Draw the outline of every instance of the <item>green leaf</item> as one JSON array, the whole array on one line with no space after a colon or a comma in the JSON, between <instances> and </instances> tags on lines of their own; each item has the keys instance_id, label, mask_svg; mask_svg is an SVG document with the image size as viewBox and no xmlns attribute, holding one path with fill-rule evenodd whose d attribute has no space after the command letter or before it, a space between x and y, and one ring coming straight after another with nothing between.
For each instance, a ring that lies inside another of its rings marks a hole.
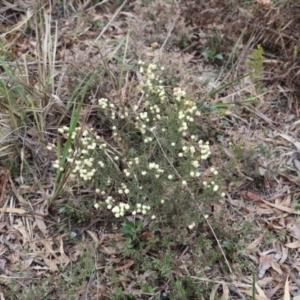
<instances>
[{"instance_id":1,"label":"green leaf","mask_svg":"<svg viewBox=\"0 0 300 300\"><path fill-rule=\"evenodd\" d=\"M216 59L223 60L223 55L221 54L217 54L215 57Z\"/></svg>"},{"instance_id":2,"label":"green leaf","mask_svg":"<svg viewBox=\"0 0 300 300\"><path fill-rule=\"evenodd\" d=\"M224 241L223 245L224 245L225 248L229 251L233 251L234 247L232 243L228 241Z\"/></svg>"},{"instance_id":3,"label":"green leaf","mask_svg":"<svg viewBox=\"0 0 300 300\"><path fill-rule=\"evenodd\" d=\"M142 229L142 220L137 220L136 223L136 230L139 231Z\"/></svg>"}]
</instances>

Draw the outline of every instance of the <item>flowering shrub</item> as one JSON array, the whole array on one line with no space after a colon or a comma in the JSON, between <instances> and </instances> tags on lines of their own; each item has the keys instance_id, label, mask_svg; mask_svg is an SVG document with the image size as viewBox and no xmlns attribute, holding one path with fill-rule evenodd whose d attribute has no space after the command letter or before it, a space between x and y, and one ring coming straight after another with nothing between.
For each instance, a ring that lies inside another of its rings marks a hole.
<instances>
[{"instance_id":1,"label":"flowering shrub","mask_svg":"<svg viewBox=\"0 0 300 300\"><path fill-rule=\"evenodd\" d=\"M183 218L190 229L194 228L199 217L199 212L195 208L194 198L201 205L219 191L219 185L213 180L211 182L201 181L201 175L205 162L211 155L209 143L199 138L199 124L201 114L196 105L180 87L174 87L172 93L168 93L164 86L160 74L164 69L155 64L147 65L139 60L138 65L141 79L137 88L140 93L140 99L131 107L119 107L105 98L98 99L99 114L111 123L111 137L101 136L95 129L83 130L79 127L72 132L66 126L58 130L64 136L71 134L73 142L70 148L67 162L72 168L72 173L77 176L83 182L91 182L97 195L97 199L94 205L96 209L107 209L118 219L126 214L137 215L149 215L153 220L158 217ZM53 163L53 167L62 170L66 167L61 165L59 158ZM210 170L213 179L218 173L213 166ZM48 145L50 150L55 145Z\"/></svg>"}]
</instances>

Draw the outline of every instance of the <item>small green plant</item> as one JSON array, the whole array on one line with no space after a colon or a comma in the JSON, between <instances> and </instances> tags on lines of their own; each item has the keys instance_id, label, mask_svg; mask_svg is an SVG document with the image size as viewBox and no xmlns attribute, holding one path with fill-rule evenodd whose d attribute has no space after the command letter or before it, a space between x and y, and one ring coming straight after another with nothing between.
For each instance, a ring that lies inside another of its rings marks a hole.
<instances>
[{"instance_id":1,"label":"small green plant","mask_svg":"<svg viewBox=\"0 0 300 300\"><path fill-rule=\"evenodd\" d=\"M203 56L212 60L218 60L223 61L223 59L224 59L222 54L221 53L217 53L217 49L216 48L212 48L207 50L202 53Z\"/></svg>"},{"instance_id":2,"label":"small green plant","mask_svg":"<svg viewBox=\"0 0 300 300\"><path fill-rule=\"evenodd\" d=\"M126 221L122 223L121 231L127 238L126 237L127 246L130 248L134 247L133 246L134 240L135 242L137 238L142 229L142 220L137 220L134 222Z\"/></svg>"},{"instance_id":3,"label":"small green plant","mask_svg":"<svg viewBox=\"0 0 300 300\"><path fill-rule=\"evenodd\" d=\"M100 20L95 21L94 23L95 27L101 28L104 27L105 23L104 24L103 20L100 19Z\"/></svg>"},{"instance_id":4,"label":"small green plant","mask_svg":"<svg viewBox=\"0 0 300 300\"><path fill-rule=\"evenodd\" d=\"M258 45L256 49L255 48L251 54L251 58L247 61L247 65L253 69L253 74L252 72L251 77L253 81L255 84L259 84L260 83L263 71L263 48L260 46L262 45Z\"/></svg>"},{"instance_id":5,"label":"small green plant","mask_svg":"<svg viewBox=\"0 0 300 300\"><path fill-rule=\"evenodd\" d=\"M234 250L234 244L232 242L228 241L224 241L223 244L225 248L226 249L230 252L233 252Z\"/></svg>"},{"instance_id":6,"label":"small green plant","mask_svg":"<svg viewBox=\"0 0 300 300\"><path fill-rule=\"evenodd\" d=\"M78 223L80 223L84 221L89 215L89 210L91 210L92 206L91 204L88 208L85 199L80 197L77 202L76 204L72 201L67 201L61 204L59 208L59 213L63 214L73 219Z\"/></svg>"},{"instance_id":7,"label":"small green plant","mask_svg":"<svg viewBox=\"0 0 300 300\"><path fill-rule=\"evenodd\" d=\"M147 293L153 293L155 289L148 283L146 282L142 284L143 291Z\"/></svg>"}]
</instances>

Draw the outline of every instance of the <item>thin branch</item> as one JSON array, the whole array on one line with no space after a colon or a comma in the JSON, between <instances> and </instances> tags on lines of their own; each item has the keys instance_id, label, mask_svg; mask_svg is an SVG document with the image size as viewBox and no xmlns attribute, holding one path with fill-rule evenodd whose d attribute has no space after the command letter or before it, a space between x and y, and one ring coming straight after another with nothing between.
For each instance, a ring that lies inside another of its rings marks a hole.
<instances>
[{"instance_id":1,"label":"thin branch","mask_svg":"<svg viewBox=\"0 0 300 300\"><path fill-rule=\"evenodd\" d=\"M96 42L101 38L104 33L108 28L120 12L127 2L129 0L125 0L123 3L118 9L110 20L102 30L98 37L95 40Z\"/></svg>"}]
</instances>

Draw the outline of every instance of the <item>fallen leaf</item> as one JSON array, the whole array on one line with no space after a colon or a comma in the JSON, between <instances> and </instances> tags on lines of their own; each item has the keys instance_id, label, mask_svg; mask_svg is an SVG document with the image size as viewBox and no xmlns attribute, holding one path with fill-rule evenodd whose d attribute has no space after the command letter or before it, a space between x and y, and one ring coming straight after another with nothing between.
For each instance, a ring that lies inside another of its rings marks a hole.
<instances>
[{"instance_id":1,"label":"fallen leaf","mask_svg":"<svg viewBox=\"0 0 300 300\"><path fill-rule=\"evenodd\" d=\"M282 247L281 252L282 250L282 256L279 262L281 264L283 264L287 258L288 256L288 249L282 246L281 249Z\"/></svg>"},{"instance_id":2,"label":"fallen leaf","mask_svg":"<svg viewBox=\"0 0 300 300\"><path fill-rule=\"evenodd\" d=\"M290 206L292 201L291 194L290 190L288 190L286 195L284 195L283 200L280 202L276 202L274 203L279 204L286 207ZM279 200L280 197L277 198L279 199L276 199L276 201ZM277 195L279 196L281 195Z\"/></svg>"},{"instance_id":3,"label":"fallen leaf","mask_svg":"<svg viewBox=\"0 0 300 300\"><path fill-rule=\"evenodd\" d=\"M4 222L0 222L0 230L1 230L6 226L8 225L8 222L6 221Z\"/></svg>"},{"instance_id":4,"label":"fallen leaf","mask_svg":"<svg viewBox=\"0 0 300 300\"><path fill-rule=\"evenodd\" d=\"M48 258L44 256L43 259L43 260L48 267L49 267L52 272L58 271L58 266L57 268L56 260L54 259L48 259Z\"/></svg>"},{"instance_id":5,"label":"fallen leaf","mask_svg":"<svg viewBox=\"0 0 300 300\"><path fill-rule=\"evenodd\" d=\"M283 288L283 284L282 283L278 283L275 287L267 289L266 292L267 297L271 299L272 299L273 295L275 295L276 294L278 290ZM274 281L274 279L272 278L273 280L271 281Z\"/></svg>"},{"instance_id":6,"label":"fallen leaf","mask_svg":"<svg viewBox=\"0 0 300 300\"><path fill-rule=\"evenodd\" d=\"M295 209L290 208L280 205L271 203L266 201L262 199L262 201L266 204L270 206L286 212L294 214L300 215L300 211L296 211Z\"/></svg>"},{"instance_id":7,"label":"fallen leaf","mask_svg":"<svg viewBox=\"0 0 300 300\"><path fill-rule=\"evenodd\" d=\"M17 190L15 186L14 182L9 175L9 180L11 187L12 190L16 197L19 201L21 203L28 205L28 201L25 200L20 194Z\"/></svg>"},{"instance_id":8,"label":"fallen leaf","mask_svg":"<svg viewBox=\"0 0 300 300\"><path fill-rule=\"evenodd\" d=\"M261 243L262 239L262 237L260 237L258 238L251 243L245 248L248 250L252 250L256 249L259 244Z\"/></svg>"},{"instance_id":9,"label":"fallen leaf","mask_svg":"<svg viewBox=\"0 0 300 300\"><path fill-rule=\"evenodd\" d=\"M268 7L270 6L270 0L257 0L258 3Z\"/></svg>"},{"instance_id":10,"label":"fallen leaf","mask_svg":"<svg viewBox=\"0 0 300 300\"><path fill-rule=\"evenodd\" d=\"M13 228L17 229L22 235L23 239L23 245L25 245L29 240L30 242L30 237L28 233L28 231L25 227L20 219L15 221L18 223L13 225Z\"/></svg>"},{"instance_id":11,"label":"fallen leaf","mask_svg":"<svg viewBox=\"0 0 300 300\"><path fill-rule=\"evenodd\" d=\"M295 166L298 170L299 172L300 170L300 161L296 159L294 159L294 162Z\"/></svg>"},{"instance_id":12,"label":"fallen leaf","mask_svg":"<svg viewBox=\"0 0 300 300\"><path fill-rule=\"evenodd\" d=\"M289 284L288 277L289 276L287 276L285 284L284 292L284 296L283 300L290 300Z\"/></svg>"},{"instance_id":13,"label":"fallen leaf","mask_svg":"<svg viewBox=\"0 0 300 300\"><path fill-rule=\"evenodd\" d=\"M112 247L106 247L103 245L102 245L99 250L101 250L99 251L108 255L112 255L117 253L116 252L114 248Z\"/></svg>"},{"instance_id":14,"label":"fallen leaf","mask_svg":"<svg viewBox=\"0 0 300 300\"><path fill-rule=\"evenodd\" d=\"M300 142L299 142L292 137L285 134L278 134L278 136L280 136L291 143L294 144L294 145L300 153Z\"/></svg>"},{"instance_id":15,"label":"fallen leaf","mask_svg":"<svg viewBox=\"0 0 300 300\"><path fill-rule=\"evenodd\" d=\"M26 270L31 265L33 261L33 258L28 258L30 259L23 260L21 263L21 268L22 270Z\"/></svg>"},{"instance_id":16,"label":"fallen leaf","mask_svg":"<svg viewBox=\"0 0 300 300\"><path fill-rule=\"evenodd\" d=\"M267 255L263 253L267 253L276 252L276 250L274 249L272 249L268 251L260 254L261 255L260 259L259 272L258 278L260 279L264 276L266 271L271 267L272 267L274 262L276 263L282 256L282 254L278 252L274 254L271 254ZM278 266L274 265L275 268Z\"/></svg>"},{"instance_id":17,"label":"fallen leaf","mask_svg":"<svg viewBox=\"0 0 300 300\"><path fill-rule=\"evenodd\" d=\"M43 266L33 266L32 269L35 270L41 271L39 270L46 271L44 270L48 271L50 268L47 266L43 267L45 266L41 267ZM39 273L41 273L40 271ZM43 271L42 273L44 273Z\"/></svg>"},{"instance_id":18,"label":"fallen leaf","mask_svg":"<svg viewBox=\"0 0 300 300\"><path fill-rule=\"evenodd\" d=\"M260 204L260 206L257 206L256 209L256 213L259 215L272 215L270 214L274 213L273 209L269 208L271 207L265 207L267 208L261 207L265 204Z\"/></svg>"},{"instance_id":19,"label":"fallen leaf","mask_svg":"<svg viewBox=\"0 0 300 300\"><path fill-rule=\"evenodd\" d=\"M42 239L40 240L43 245L45 246L46 250L48 250L49 254L50 252L52 256L53 255L57 260L58 258L58 256L57 256L55 251L53 250L51 244L52 246L53 242L52 240Z\"/></svg>"},{"instance_id":20,"label":"fallen leaf","mask_svg":"<svg viewBox=\"0 0 300 300\"><path fill-rule=\"evenodd\" d=\"M271 277L266 277L264 278L257 281L257 282L259 285L260 286L264 286L271 283L274 279Z\"/></svg>"},{"instance_id":21,"label":"fallen leaf","mask_svg":"<svg viewBox=\"0 0 300 300\"><path fill-rule=\"evenodd\" d=\"M258 300L270 300L269 298L260 296L261 295L255 294L255 299ZM250 296L253 296L252 290L241 290L240 288L240 292L244 293Z\"/></svg>"},{"instance_id":22,"label":"fallen leaf","mask_svg":"<svg viewBox=\"0 0 300 300\"><path fill-rule=\"evenodd\" d=\"M278 274L282 275L283 273L278 263L274 261L271 261L271 265L273 270L275 270Z\"/></svg>"},{"instance_id":23,"label":"fallen leaf","mask_svg":"<svg viewBox=\"0 0 300 300\"><path fill-rule=\"evenodd\" d=\"M255 287L259 295L260 296L266 298L267 298L267 297L264 292L261 288L257 282L255 283Z\"/></svg>"},{"instance_id":24,"label":"fallen leaf","mask_svg":"<svg viewBox=\"0 0 300 300\"><path fill-rule=\"evenodd\" d=\"M291 220L291 222L289 222L286 226L286 227L288 230L291 236L295 237L296 239L300 240L300 219L296 219L298 220Z\"/></svg>"},{"instance_id":25,"label":"fallen leaf","mask_svg":"<svg viewBox=\"0 0 300 300\"><path fill-rule=\"evenodd\" d=\"M215 284L211 290L210 299L210 300L214 300L216 296L217 291L220 285L219 283L217 284Z\"/></svg>"},{"instance_id":26,"label":"fallen leaf","mask_svg":"<svg viewBox=\"0 0 300 300\"><path fill-rule=\"evenodd\" d=\"M69 257L65 254L63 244L63 240L64 239L60 238L60 248L59 246L61 256L59 257L60 261L60 263L64 264L65 268L70 262L70 261Z\"/></svg>"},{"instance_id":27,"label":"fallen leaf","mask_svg":"<svg viewBox=\"0 0 300 300\"><path fill-rule=\"evenodd\" d=\"M94 232L87 230L85 231L92 237L93 241L97 243L98 246L100 243L100 242L97 236Z\"/></svg>"},{"instance_id":28,"label":"fallen leaf","mask_svg":"<svg viewBox=\"0 0 300 300\"><path fill-rule=\"evenodd\" d=\"M122 266L116 268L115 271L122 271L130 267L134 264L134 261L133 260L129 260L127 263Z\"/></svg>"},{"instance_id":29,"label":"fallen leaf","mask_svg":"<svg viewBox=\"0 0 300 300\"><path fill-rule=\"evenodd\" d=\"M296 242L285 244L286 247L291 248L293 249L298 248L300 247L300 241L296 241Z\"/></svg>"},{"instance_id":30,"label":"fallen leaf","mask_svg":"<svg viewBox=\"0 0 300 300\"><path fill-rule=\"evenodd\" d=\"M48 235L48 231L43 219L41 217L35 216L35 221L37 225L37 226L42 233L43 233L45 237Z\"/></svg>"},{"instance_id":31,"label":"fallen leaf","mask_svg":"<svg viewBox=\"0 0 300 300\"><path fill-rule=\"evenodd\" d=\"M223 283L222 284L223 291L222 295L221 300L228 300L229 298L229 289L227 284Z\"/></svg>"},{"instance_id":32,"label":"fallen leaf","mask_svg":"<svg viewBox=\"0 0 300 300\"><path fill-rule=\"evenodd\" d=\"M263 199L258 195L248 191L249 192L245 191L242 191L241 194L243 197L249 200L251 200L255 202L262 203L263 201Z\"/></svg>"},{"instance_id":33,"label":"fallen leaf","mask_svg":"<svg viewBox=\"0 0 300 300\"><path fill-rule=\"evenodd\" d=\"M145 232L141 234L139 238L141 240L145 240L152 236L152 233L150 232Z\"/></svg>"},{"instance_id":34,"label":"fallen leaf","mask_svg":"<svg viewBox=\"0 0 300 300\"><path fill-rule=\"evenodd\" d=\"M26 210L17 208L7 207L2 207L1 209L0 207L0 212L9 213L15 213L19 214L23 215L21 214L26 214L27 212Z\"/></svg>"}]
</instances>

